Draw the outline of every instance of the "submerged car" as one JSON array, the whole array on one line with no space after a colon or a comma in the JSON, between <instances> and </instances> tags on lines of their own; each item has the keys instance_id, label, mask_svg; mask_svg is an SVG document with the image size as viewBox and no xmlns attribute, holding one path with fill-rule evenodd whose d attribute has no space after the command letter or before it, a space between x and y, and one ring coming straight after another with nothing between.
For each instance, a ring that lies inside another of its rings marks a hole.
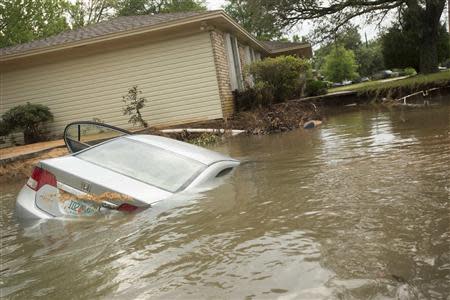
<instances>
[{"instance_id":1,"label":"submerged car","mask_svg":"<svg viewBox=\"0 0 450 300\"><path fill-rule=\"evenodd\" d=\"M48 218L78 216L89 216L116 211L132 212L148 208L153 204L180 192L196 190L220 180L220 178L232 172L235 167L239 165L239 161L225 155L190 144L164 137L152 135L134 135L122 129L107 125L93 122L69 123L64 132L64 139L70 154L66 156L43 160L38 163L25 186L21 189L16 202L16 211L21 218Z\"/></svg>"}]
</instances>

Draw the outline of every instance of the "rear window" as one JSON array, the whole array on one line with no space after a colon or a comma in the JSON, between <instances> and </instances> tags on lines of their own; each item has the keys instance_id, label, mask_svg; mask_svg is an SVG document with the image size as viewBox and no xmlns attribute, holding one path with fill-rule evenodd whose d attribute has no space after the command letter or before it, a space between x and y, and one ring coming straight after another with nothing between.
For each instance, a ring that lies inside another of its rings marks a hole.
<instances>
[{"instance_id":1,"label":"rear window","mask_svg":"<svg viewBox=\"0 0 450 300\"><path fill-rule=\"evenodd\" d=\"M75 155L79 158L124 175L157 187L170 192L175 192L184 187L194 179L206 166L199 162L167 150L144 143L124 138L119 138Z\"/></svg>"}]
</instances>

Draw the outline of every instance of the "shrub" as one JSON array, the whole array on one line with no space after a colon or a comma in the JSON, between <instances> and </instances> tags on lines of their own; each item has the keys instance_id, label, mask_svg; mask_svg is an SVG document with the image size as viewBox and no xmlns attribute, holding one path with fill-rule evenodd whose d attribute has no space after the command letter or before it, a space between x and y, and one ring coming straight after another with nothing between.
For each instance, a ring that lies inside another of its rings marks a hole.
<instances>
[{"instance_id":1,"label":"shrub","mask_svg":"<svg viewBox=\"0 0 450 300\"><path fill-rule=\"evenodd\" d=\"M138 123L142 126L146 128L148 127L148 123L143 119L140 110L144 108L147 101L147 99L143 97L138 97L143 92L139 90L137 86L133 86L128 92L128 94L122 97L122 101L123 101L125 106L123 109L123 115L130 115L128 122L134 125Z\"/></svg>"},{"instance_id":2,"label":"shrub","mask_svg":"<svg viewBox=\"0 0 450 300\"><path fill-rule=\"evenodd\" d=\"M414 68L408 67L409 68L405 68L403 72L405 76L412 76L417 74L416 70Z\"/></svg>"},{"instance_id":3,"label":"shrub","mask_svg":"<svg viewBox=\"0 0 450 300\"><path fill-rule=\"evenodd\" d=\"M306 83L305 91L305 95L309 97L310 96L314 96L323 95L327 93L327 90L328 86L326 82L318 80L310 79L308 79Z\"/></svg>"},{"instance_id":4,"label":"shrub","mask_svg":"<svg viewBox=\"0 0 450 300\"><path fill-rule=\"evenodd\" d=\"M26 105L19 105L5 112L2 116L2 121L0 124L0 130L2 135L7 135L18 129L22 130L24 134L24 140L26 144L32 143L44 140L45 137L43 128L45 123L53 121L53 115L48 107L40 104L32 104L28 102Z\"/></svg>"},{"instance_id":5,"label":"shrub","mask_svg":"<svg viewBox=\"0 0 450 300\"><path fill-rule=\"evenodd\" d=\"M264 97L268 96L269 97L261 102L267 102L266 100L277 102L282 102L291 98L300 97L306 78L306 74L310 69L310 65L308 61L291 56L279 56L274 58L267 58L261 61L255 62L248 66L247 71L253 78L255 83L254 89L259 92Z\"/></svg>"}]
</instances>

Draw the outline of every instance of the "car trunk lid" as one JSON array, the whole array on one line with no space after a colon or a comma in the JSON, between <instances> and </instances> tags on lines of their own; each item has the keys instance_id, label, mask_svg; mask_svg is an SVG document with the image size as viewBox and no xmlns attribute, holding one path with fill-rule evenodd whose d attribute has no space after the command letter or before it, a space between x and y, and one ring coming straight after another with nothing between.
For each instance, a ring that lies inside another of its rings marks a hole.
<instances>
[{"instance_id":1,"label":"car trunk lid","mask_svg":"<svg viewBox=\"0 0 450 300\"><path fill-rule=\"evenodd\" d=\"M107 193L116 193L125 195L128 202L133 202L137 207L149 205L169 197L173 194L145 183L96 165L73 156L66 156L42 161L41 160L40 166L54 174L58 182L58 186L70 194L84 194L101 195Z\"/></svg>"}]
</instances>

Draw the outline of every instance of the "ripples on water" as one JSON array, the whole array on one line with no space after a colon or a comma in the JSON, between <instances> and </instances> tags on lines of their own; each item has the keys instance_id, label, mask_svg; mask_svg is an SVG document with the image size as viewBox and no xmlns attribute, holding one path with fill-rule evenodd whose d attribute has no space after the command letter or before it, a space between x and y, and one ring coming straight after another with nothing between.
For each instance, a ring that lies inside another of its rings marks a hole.
<instances>
[{"instance_id":1,"label":"ripples on water","mask_svg":"<svg viewBox=\"0 0 450 300\"><path fill-rule=\"evenodd\" d=\"M166 299L233 298L327 299L342 298L374 299L395 298L406 299L425 298L448 299L450 292L450 105L421 110L350 111L331 117L322 128L310 131L301 130L285 134L256 137L237 137L215 148L245 161L235 174L219 187L201 195L181 195L140 214L127 217L74 222L50 221L33 224L22 224L15 219L13 209L15 196L21 184L2 187L1 208L1 295L21 299L34 297L55 298L162 298Z\"/></svg>"}]
</instances>

